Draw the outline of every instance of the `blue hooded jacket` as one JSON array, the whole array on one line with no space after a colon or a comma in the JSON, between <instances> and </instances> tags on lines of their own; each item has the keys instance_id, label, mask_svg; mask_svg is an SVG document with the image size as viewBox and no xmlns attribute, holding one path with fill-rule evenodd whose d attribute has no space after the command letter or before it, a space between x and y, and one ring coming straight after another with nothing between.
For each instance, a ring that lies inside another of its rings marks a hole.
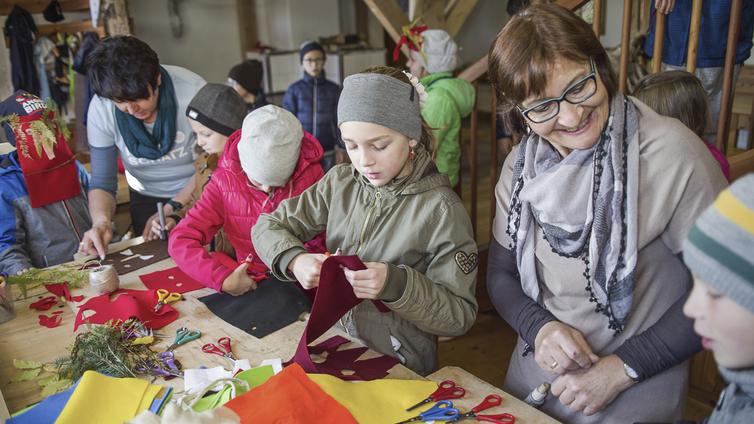
<instances>
[{"instance_id":1,"label":"blue hooded jacket","mask_svg":"<svg viewBox=\"0 0 754 424\"><path fill-rule=\"evenodd\" d=\"M341 90L340 86L326 79L323 71L316 79L305 73L302 79L292 84L285 93L283 100L283 107L293 113L301 122L304 129L315 137L321 144L325 152L333 151L339 138L339 132L337 124L337 105Z\"/></svg>"}]
</instances>

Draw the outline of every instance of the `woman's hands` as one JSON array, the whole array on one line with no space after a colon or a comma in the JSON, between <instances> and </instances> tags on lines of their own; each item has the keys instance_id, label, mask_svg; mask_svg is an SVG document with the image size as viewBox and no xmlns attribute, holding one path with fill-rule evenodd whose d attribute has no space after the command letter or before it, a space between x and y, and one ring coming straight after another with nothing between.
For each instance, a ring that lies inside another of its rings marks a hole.
<instances>
[{"instance_id":1,"label":"woman's hands","mask_svg":"<svg viewBox=\"0 0 754 424\"><path fill-rule=\"evenodd\" d=\"M545 371L561 374L582 369L588 369L600 359L596 356L580 331L558 321L551 321L544 325L537 334L535 341L534 358L538 365Z\"/></svg>"},{"instance_id":2,"label":"woman's hands","mask_svg":"<svg viewBox=\"0 0 754 424\"><path fill-rule=\"evenodd\" d=\"M588 416L600 411L606 407L622 392L633 385L634 383L624 371L623 362L617 355L610 355L600 359L587 370L581 370L567 373L560 376L553 382L551 389L552 394L559 397L561 403L576 412L581 411Z\"/></svg>"},{"instance_id":3,"label":"woman's hands","mask_svg":"<svg viewBox=\"0 0 754 424\"><path fill-rule=\"evenodd\" d=\"M101 222L93 224L92 228L85 232L79 245L79 251L86 254L97 254L103 261L107 253L108 246L113 236L112 227L109 222Z\"/></svg>"}]
</instances>

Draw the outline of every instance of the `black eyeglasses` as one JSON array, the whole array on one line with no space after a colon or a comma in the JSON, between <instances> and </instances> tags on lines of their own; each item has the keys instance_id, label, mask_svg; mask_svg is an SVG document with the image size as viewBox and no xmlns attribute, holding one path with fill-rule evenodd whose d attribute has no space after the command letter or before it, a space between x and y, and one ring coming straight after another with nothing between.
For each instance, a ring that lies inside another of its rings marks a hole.
<instances>
[{"instance_id":1,"label":"black eyeglasses","mask_svg":"<svg viewBox=\"0 0 754 424\"><path fill-rule=\"evenodd\" d=\"M534 123L542 123L551 119L558 115L560 110L560 103L564 100L572 104L579 104L589 99L595 94L597 86L595 66L593 61L590 57L590 73L568 87L560 97L554 98L546 99L528 108L517 107L522 114L526 118Z\"/></svg>"}]
</instances>

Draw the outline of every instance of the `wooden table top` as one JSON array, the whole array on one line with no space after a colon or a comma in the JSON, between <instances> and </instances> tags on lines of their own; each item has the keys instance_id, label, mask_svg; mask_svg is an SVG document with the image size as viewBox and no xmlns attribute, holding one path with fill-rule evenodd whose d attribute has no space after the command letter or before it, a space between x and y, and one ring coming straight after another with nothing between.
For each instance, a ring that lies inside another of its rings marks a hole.
<instances>
[{"instance_id":1,"label":"wooden table top","mask_svg":"<svg viewBox=\"0 0 754 424\"><path fill-rule=\"evenodd\" d=\"M183 294L185 300L172 305L179 311L180 316L176 321L157 331L162 338L155 348L165 348L172 343L176 330L182 326L202 331L202 338L175 349L176 357L185 368L209 367L219 365L228 367L228 361L221 357L204 353L200 348L203 344L227 335L233 340L232 348L236 357L249 360L253 367L265 359L280 358L285 361L292 357L305 327L305 322L296 322L261 339L256 338L227 323L213 314L198 298L215 292L209 288ZM38 325L38 313L27 306L48 292L42 287L29 292L28 299L20 299L15 302L16 318L0 325L0 389L11 413L41 400L41 389L35 381L10 382L17 372L13 365L13 359L48 362L65 355L75 336L73 329L77 305L70 303L69 307L55 308L63 311L63 325L50 329ZM516 423L551 423L556 421L512 396L457 367L446 367L426 377L434 381L452 379L467 390L467 397L456 402L464 411L472 408L491 392L503 395L505 411L516 415ZM120 276L120 288L145 289L138 276L176 266L171 259L167 259L133 272ZM401 379L422 379L422 377L402 365L397 365L390 370L388 378ZM174 379L168 382L158 378L157 384L173 386L176 391L183 391L183 379ZM139 238L111 246L111 252L139 242ZM349 336L333 327L319 339L323 340L337 334L346 337ZM96 295L88 286L80 289L72 289L73 294ZM364 357L375 356L377 352L369 351ZM86 331L87 325L82 325L79 331Z\"/></svg>"}]
</instances>

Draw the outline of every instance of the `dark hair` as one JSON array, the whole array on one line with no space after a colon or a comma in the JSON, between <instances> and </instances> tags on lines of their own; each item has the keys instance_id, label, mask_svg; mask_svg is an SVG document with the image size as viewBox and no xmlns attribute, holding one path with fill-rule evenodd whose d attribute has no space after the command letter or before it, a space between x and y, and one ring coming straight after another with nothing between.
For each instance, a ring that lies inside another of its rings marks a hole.
<instances>
[{"instance_id":1,"label":"dark hair","mask_svg":"<svg viewBox=\"0 0 754 424\"><path fill-rule=\"evenodd\" d=\"M407 84L411 85L411 82L406 74L400 69L387 66L377 66L366 69L361 73L370 73L386 75L397 79ZM430 127L426 123L420 115L422 131L420 143L430 152L434 152L435 148L435 141Z\"/></svg>"},{"instance_id":2,"label":"dark hair","mask_svg":"<svg viewBox=\"0 0 754 424\"><path fill-rule=\"evenodd\" d=\"M647 75L638 82L632 94L660 114L678 119L701 138L705 133L709 120L709 113L708 98L702 84L696 76L688 72L680 70L676 70Z\"/></svg>"},{"instance_id":3,"label":"dark hair","mask_svg":"<svg viewBox=\"0 0 754 424\"><path fill-rule=\"evenodd\" d=\"M87 75L95 93L101 97L117 101L133 101L150 97L149 87L156 91L160 68L158 56L146 43L132 36L113 36L105 39L98 43L87 58Z\"/></svg>"},{"instance_id":4,"label":"dark hair","mask_svg":"<svg viewBox=\"0 0 754 424\"><path fill-rule=\"evenodd\" d=\"M587 64L590 58L594 60L595 67L611 99L617 91L617 80L606 52L591 28L585 21L564 7L553 4L534 4L512 17L499 33L490 48L488 57L489 67L488 74L499 101L499 112L507 128L519 134L523 133L525 128L524 119L515 106L530 96L541 96L547 84L548 74L558 60L563 59L573 62Z\"/></svg>"}]
</instances>

